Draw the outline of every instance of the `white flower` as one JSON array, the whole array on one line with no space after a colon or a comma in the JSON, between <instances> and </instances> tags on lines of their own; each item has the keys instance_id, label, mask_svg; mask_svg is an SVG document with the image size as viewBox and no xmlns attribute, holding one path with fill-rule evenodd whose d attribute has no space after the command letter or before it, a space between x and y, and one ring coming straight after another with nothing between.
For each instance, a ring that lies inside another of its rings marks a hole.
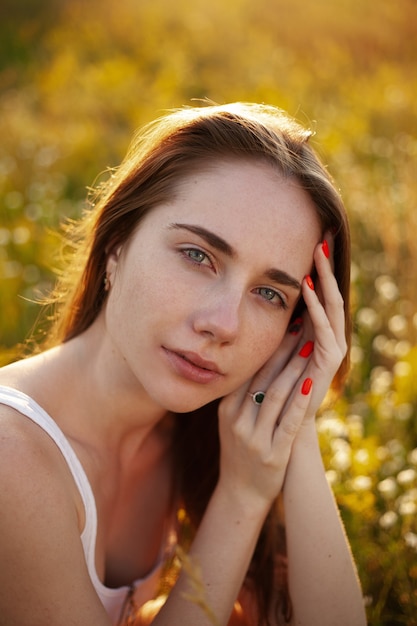
<instances>
[{"instance_id":1,"label":"white flower","mask_svg":"<svg viewBox=\"0 0 417 626\"><path fill-rule=\"evenodd\" d=\"M413 515L417 514L417 489L411 489L398 498L397 503L399 513L404 516Z\"/></svg>"},{"instance_id":2,"label":"white flower","mask_svg":"<svg viewBox=\"0 0 417 626\"><path fill-rule=\"evenodd\" d=\"M404 538L406 545L407 545L417 551L417 534L416 534L412 532L409 532L405 533Z\"/></svg>"},{"instance_id":3,"label":"white flower","mask_svg":"<svg viewBox=\"0 0 417 626\"><path fill-rule=\"evenodd\" d=\"M398 295L398 288L390 276L384 275L380 275L375 281L375 286L378 293L381 297L387 301L391 302L397 299Z\"/></svg>"},{"instance_id":4,"label":"white flower","mask_svg":"<svg viewBox=\"0 0 417 626\"><path fill-rule=\"evenodd\" d=\"M404 336L407 332L407 319L402 315L397 314L391 317L388 322L388 327L391 332L398 337Z\"/></svg>"},{"instance_id":5,"label":"white flower","mask_svg":"<svg viewBox=\"0 0 417 626\"><path fill-rule=\"evenodd\" d=\"M337 413L329 411L323 414L317 421L317 426L318 432L328 435L330 437L347 437L348 433L348 430L345 423L338 417Z\"/></svg>"},{"instance_id":6,"label":"white flower","mask_svg":"<svg viewBox=\"0 0 417 626\"><path fill-rule=\"evenodd\" d=\"M393 527L397 521L398 519L398 514L391 510L384 513L379 520L379 524L383 529L387 530Z\"/></svg>"},{"instance_id":7,"label":"white flower","mask_svg":"<svg viewBox=\"0 0 417 626\"><path fill-rule=\"evenodd\" d=\"M330 486L333 486L337 484L339 480L339 476L337 472L335 470L329 469L331 470L326 471L326 478Z\"/></svg>"},{"instance_id":8,"label":"white flower","mask_svg":"<svg viewBox=\"0 0 417 626\"><path fill-rule=\"evenodd\" d=\"M398 508L400 515L404 516L411 515L415 515L417 512L417 504L413 501L403 500L405 501L401 501Z\"/></svg>"},{"instance_id":9,"label":"white flower","mask_svg":"<svg viewBox=\"0 0 417 626\"><path fill-rule=\"evenodd\" d=\"M331 466L337 470L342 471L346 471L351 465L351 457L350 450L345 448L345 449L341 448L336 451L331 460Z\"/></svg>"},{"instance_id":10,"label":"white flower","mask_svg":"<svg viewBox=\"0 0 417 626\"><path fill-rule=\"evenodd\" d=\"M339 437L335 437L337 438L332 439L330 443L331 448L333 452L337 452L340 450L349 451L350 453L351 448L349 442L344 439L345 438Z\"/></svg>"},{"instance_id":11,"label":"white flower","mask_svg":"<svg viewBox=\"0 0 417 626\"><path fill-rule=\"evenodd\" d=\"M415 469L411 468L401 471L397 476L397 480L399 484L403 486L410 485L414 482L417 476L417 473Z\"/></svg>"},{"instance_id":12,"label":"white flower","mask_svg":"<svg viewBox=\"0 0 417 626\"><path fill-rule=\"evenodd\" d=\"M417 465L417 448L414 448L413 450L409 452L408 458L408 462L414 465Z\"/></svg>"},{"instance_id":13,"label":"white flower","mask_svg":"<svg viewBox=\"0 0 417 626\"><path fill-rule=\"evenodd\" d=\"M13 232L13 240L16 245L22 245L27 243L30 239L31 235L30 231L27 227L23 226L19 226L21 227L16 227Z\"/></svg>"},{"instance_id":14,"label":"white flower","mask_svg":"<svg viewBox=\"0 0 417 626\"><path fill-rule=\"evenodd\" d=\"M364 353L363 349L359 346L354 345L351 347L350 354L350 360L352 364L356 365L362 363L364 359Z\"/></svg>"},{"instance_id":15,"label":"white flower","mask_svg":"<svg viewBox=\"0 0 417 626\"><path fill-rule=\"evenodd\" d=\"M372 481L370 477L369 476L359 475L354 478L350 481L350 485L353 490L356 491L367 491L371 489L372 485Z\"/></svg>"},{"instance_id":16,"label":"white flower","mask_svg":"<svg viewBox=\"0 0 417 626\"><path fill-rule=\"evenodd\" d=\"M379 395L383 395L388 392L391 386L392 382L392 373L385 368L381 366L374 368L371 373L371 390L373 394Z\"/></svg>"},{"instance_id":17,"label":"white flower","mask_svg":"<svg viewBox=\"0 0 417 626\"><path fill-rule=\"evenodd\" d=\"M362 327L372 331L378 330L381 324L381 320L379 315L374 309L367 307L363 307L357 312L356 319L357 324Z\"/></svg>"},{"instance_id":18,"label":"white flower","mask_svg":"<svg viewBox=\"0 0 417 626\"><path fill-rule=\"evenodd\" d=\"M358 415L353 414L348 416L346 420L349 433L350 437L358 439L362 439L364 435L364 429L363 418Z\"/></svg>"},{"instance_id":19,"label":"white flower","mask_svg":"<svg viewBox=\"0 0 417 626\"><path fill-rule=\"evenodd\" d=\"M355 454L355 460L359 463L363 465L366 465L369 461L369 451L363 448L358 450L357 450Z\"/></svg>"},{"instance_id":20,"label":"white flower","mask_svg":"<svg viewBox=\"0 0 417 626\"><path fill-rule=\"evenodd\" d=\"M404 357L410 352L411 348L411 344L408 340L402 339L396 343L394 350L395 356L400 358Z\"/></svg>"},{"instance_id":21,"label":"white flower","mask_svg":"<svg viewBox=\"0 0 417 626\"><path fill-rule=\"evenodd\" d=\"M404 361L399 361L394 365L393 369L394 375L398 377L406 377L410 375L411 371L411 366L408 362Z\"/></svg>"},{"instance_id":22,"label":"white flower","mask_svg":"<svg viewBox=\"0 0 417 626\"><path fill-rule=\"evenodd\" d=\"M372 345L375 351L380 353L384 353L389 340L385 335L377 335L374 339L372 343Z\"/></svg>"},{"instance_id":23,"label":"white flower","mask_svg":"<svg viewBox=\"0 0 417 626\"><path fill-rule=\"evenodd\" d=\"M382 496L386 498L391 498L395 496L398 490L398 485L393 477L389 477L378 483L377 487Z\"/></svg>"}]
</instances>

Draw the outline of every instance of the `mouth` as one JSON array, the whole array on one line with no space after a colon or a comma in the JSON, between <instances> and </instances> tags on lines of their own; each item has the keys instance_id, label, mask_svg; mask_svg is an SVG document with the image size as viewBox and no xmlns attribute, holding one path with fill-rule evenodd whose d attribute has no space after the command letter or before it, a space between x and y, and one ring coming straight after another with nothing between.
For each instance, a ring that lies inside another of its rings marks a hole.
<instances>
[{"instance_id":1,"label":"mouth","mask_svg":"<svg viewBox=\"0 0 417 626\"><path fill-rule=\"evenodd\" d=\"M223 374L214 362L206 360L202 358L197 354L188 352L177 352L178 356L182 358L193 365L201 369L217 373L218 374Z\"/></svg>"},{"instance_id":2,"label":"mouth","mask_svg":"<svg viewBox=\"0 0 417 626\"><path fill-rule=\"evenodd\" d=\"M195 353L186 351L177 351L162 347L171 365L180 376L192 381L202 383L209 383L223 376L222 372L214 362L204 359Z\"/></svg>"}]
</instances>

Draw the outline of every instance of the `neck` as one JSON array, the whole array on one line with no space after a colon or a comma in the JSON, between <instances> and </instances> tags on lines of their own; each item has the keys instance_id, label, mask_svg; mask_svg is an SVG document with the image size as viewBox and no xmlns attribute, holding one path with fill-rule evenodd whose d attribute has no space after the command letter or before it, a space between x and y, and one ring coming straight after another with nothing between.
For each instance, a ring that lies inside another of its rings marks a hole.
<instances>
[{"instance_id":1,"label":"neck","mask_svg":"<svg viewBox=\"0 0 417 626\"><path fill-rule=\"evenodd\" d=\"M167 414L167 410L152 400L132 373L127 371L122 358L118 358L104 331L103 321L99 318L88 330L79 336L42 354L22 362L23 370L20 375L22 384L17 380L17 386L31 395L45 408L69 436L89 442L96 447L110 451L125 448L137 448L149 433Z\"/></svg>"},{"instance_id":2,"label":"neck","mask_svg":"<svg viewBox=\"0 0 417 626\"><path fill-rule=\"evenodd\" d=\"M84 406L89 406L89 413L94 420L105 426L112 439L124 437L133 431L150 431L166 414L166 409L152 400L137 379L126 367L124 360L115 353L113 345L110 345L106 335L103 331L103 321L99 318L93 326L71 342L72 345L62 346L62 350L67 349L72 352L74 361L77 365L76 379Z\"/></svg>"}]
</instances>

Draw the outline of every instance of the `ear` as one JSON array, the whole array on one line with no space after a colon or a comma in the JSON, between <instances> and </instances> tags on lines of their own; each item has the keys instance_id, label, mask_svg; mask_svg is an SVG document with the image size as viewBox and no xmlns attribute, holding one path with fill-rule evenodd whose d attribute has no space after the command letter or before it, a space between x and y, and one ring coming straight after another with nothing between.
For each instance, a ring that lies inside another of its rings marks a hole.
<instances>
[{"instance_id":1,"label":"ear","mask_svg":"<svg viewBox=\"0 0 417 626\"><path fill-rule=\"evenodd\" d=\"M110 288L113 284L122 248L122 246L117 247L119 248L113 250L108 254L106 264L106 277Z\"/></svg>"}]
</instances>

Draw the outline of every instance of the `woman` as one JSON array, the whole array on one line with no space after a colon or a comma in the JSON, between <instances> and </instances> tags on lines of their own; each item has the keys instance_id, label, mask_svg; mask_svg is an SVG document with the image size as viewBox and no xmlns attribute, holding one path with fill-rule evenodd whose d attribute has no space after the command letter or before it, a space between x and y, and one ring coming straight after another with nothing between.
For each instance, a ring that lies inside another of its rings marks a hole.
<instances>
[{"instance_id":1,"label":"woman","mask_svg":"<svg viewBox=\"0 0 417 626\"><path fill-rule=\"evenodd\" d=\"M21 626L139 624L148 619L158 625L253 624L363 625L365 621L361 592L344 532L323 471L313 417L331 385L339 388L347 368L349 264L349 231L341 199L308 142L309 133L274 107L236 104L190 108L170 113L138 135L123 163L98 193L87 214L69 235L75 252L57 287L55 321L43 352L1 369L1 435L0 470L1 525L0 624ZM186 545L194 574L180 573L159 612L138 611L161 590L162 571L176 574L175 544ZM192 601L194 577L202 588L203 599Z\"/></svg>"}]
</instances>

